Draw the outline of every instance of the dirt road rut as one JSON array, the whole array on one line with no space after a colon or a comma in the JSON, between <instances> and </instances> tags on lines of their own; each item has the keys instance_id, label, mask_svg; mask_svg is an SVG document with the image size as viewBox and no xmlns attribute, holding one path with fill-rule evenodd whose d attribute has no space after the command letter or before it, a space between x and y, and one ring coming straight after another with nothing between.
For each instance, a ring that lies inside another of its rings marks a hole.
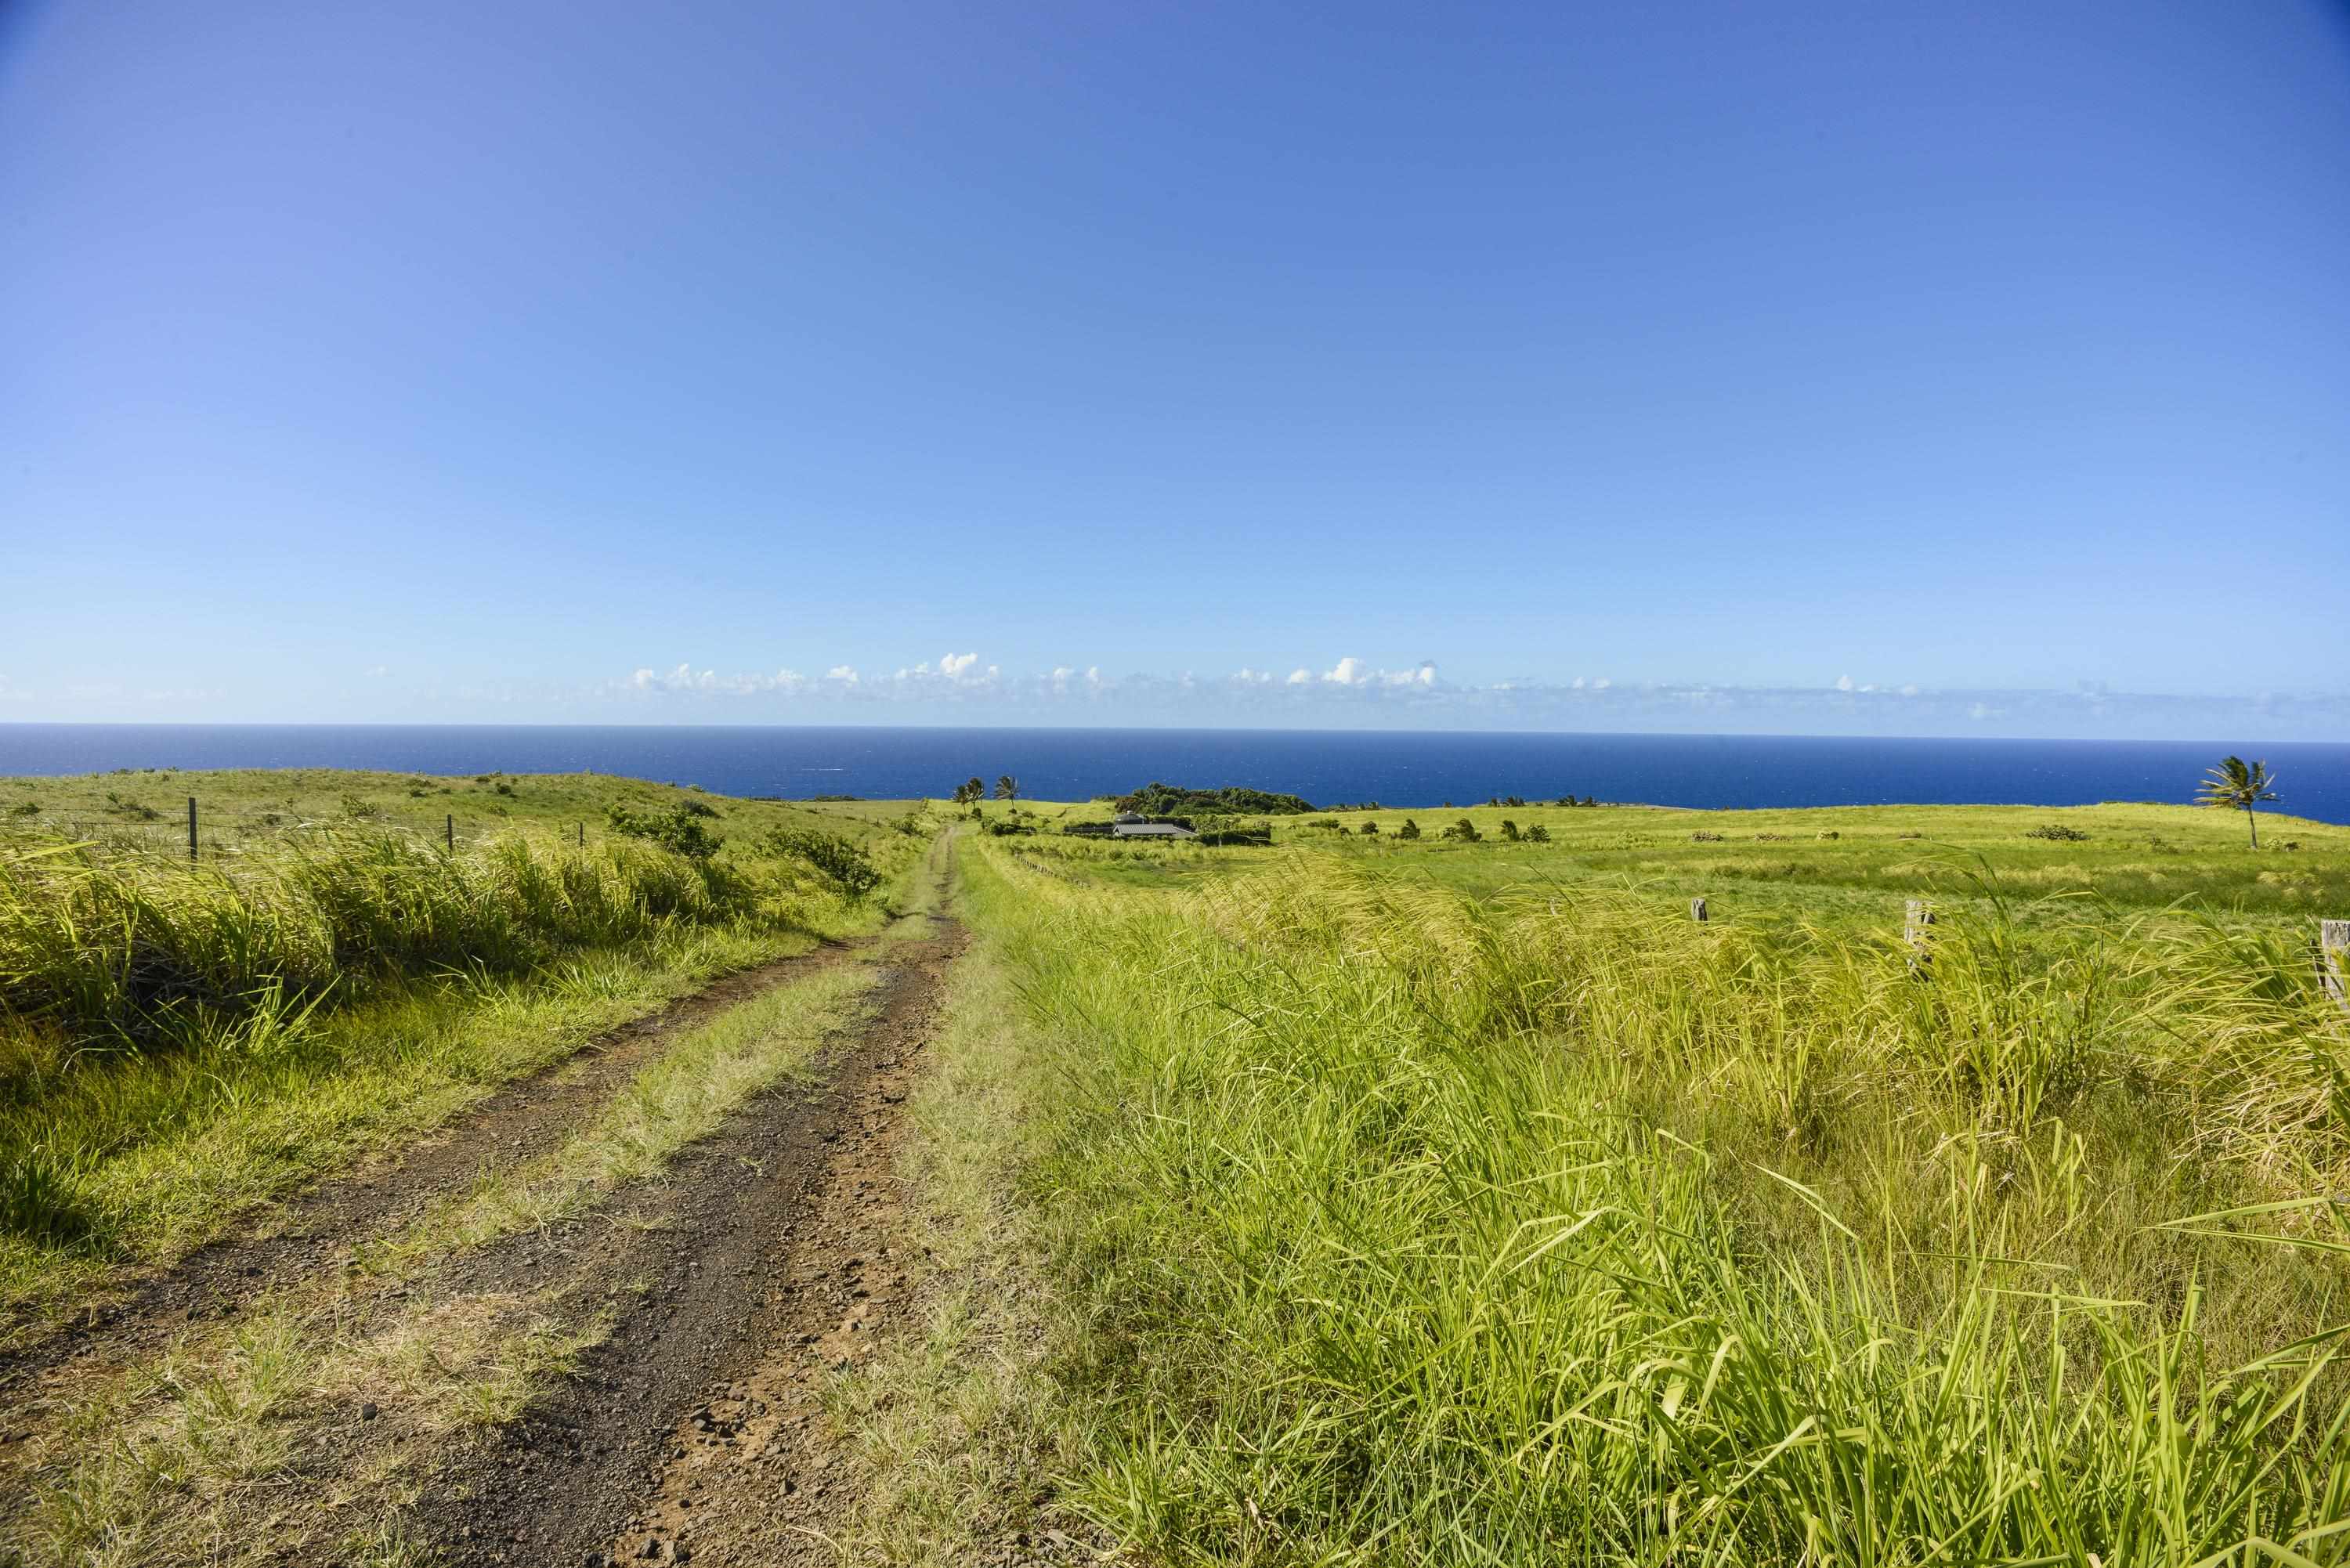
<instances>
[{"instance_id":1,"label":"dirt road rut","mask_svg":"<svg viewBox=\"0 0 2350 1568\"><path fill-rule=\"evenodd\" d=\"M450 1562L591 1563L689 1560L741 1564L839 1562L831 1540L847 1500L817 1407L817 1374L862 1358L907 1310L910 1261L899 1255L893 1155L900 1106L940 1011L943 978L964 937L951 920L933 915L929 935L894 946L870 1023L834 1043L816 1066L816 1086L767 1093L679 1159L664 1179L605 1205L636 1216L629 1225L583 1225L552 1248L544 1235L516 1235L453 1263L446 1287L471 1293L546 1288L553 1274L574 1315L608 1314L609 1334L519 1421L449 1457L427 1480L403 1534Z\"/></svg>"}]
</instances>

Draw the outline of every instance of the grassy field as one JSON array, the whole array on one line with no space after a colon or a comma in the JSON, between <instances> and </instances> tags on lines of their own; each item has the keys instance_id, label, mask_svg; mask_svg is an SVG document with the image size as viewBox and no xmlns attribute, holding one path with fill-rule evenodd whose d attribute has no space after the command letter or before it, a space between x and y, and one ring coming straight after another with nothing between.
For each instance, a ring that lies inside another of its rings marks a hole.
<instances>
[{"instance_id":1,"label":"grassy field","mask_svg":"<svg viewBox=\"0 0 2350 1568\"><path fill-rule=\"evenodd\" d=\"M562 1059L586 1040L718 976L879 924L888 897L860 897L806 857L815 838L844 846L886 880L909 867L933 831L908 805L753 803L596 775L442 779L331 772L151 773L0 781L0 1305L60 1307L123 1265L165 1260L204 1240L257 1201L436 1123L505 1079ZM615 826L614 808L663 832L682 822L712 853L681 854ZM185 798L199 799L199 855L187 857Z\"/></svg>"},{"instance_id":2,"label":"grassy field","mask_svg":"<svg viewBox=\"0 0 2350 1568\"><path fill-rule=\"evenodd\" d=\"M1063 1508L1146 1561L1178 1563L2326 1563L2350 1560L2350 1446L2341 1342L2350 1328L2350 1017L2321 992L2307 945L2317 914L2350 915L2350 832L2271 816L2255 856L2239 816L2124 805L2072 811L1959 808L1705 814L1617 808L1477 808L1475 844L1433 836L1464 813L1413 813L1426 836L1399 841L1400 812L1276 821L1272 850L1108 845L1040 835L965 837L967 907L1021 1002L1018 1052L993 1039L983 1059L1025 1083L1017 1132L972 1127L1021 1161L1021 1230L1050 1261L1051 1297L1024 1338L1052 1345L1023 1404L980 1378L943 1396L1000 1412L973 1464L1050 1450ZM1928 894L1940 910L1924 968L1899 937L1903 898ZM948 1467L899 1457L888 1471L937 1512ZM1503 841L1502 820L1548 828L1548 844Z\"/></svg>"},{"instance_id":3,"label":"grassy field","mask_svg":"<svg viewBox=\"0 0 2350 1568\"><path fill-rule=\"evenodd\" d=\"M614 779L153 774L0 784L0 1297L26 1335L139 1266L174 1258L298 1184L439 1125L509 1080L723 972L880 926L924 857L979 941L955 969L913 1104L903 1254L937 1272L923 1334L826 1385L858 1478L841 1549L861 1561L951 1563L1049 1523L1142 1563L2325 1563L2350 1560L2350 1015L2323 992L2309 949L2317 916L2350 916L2350 830L2269 815L2255 853L2238 816L2151 805L1700 813L1618 807L1343 812L1270 818L1270 847L1112 843L1058 833L1102 804L754 803ZM75 1395L86 1434L49 1435L37 1534L63 1559L168 1562L192 1519L232 1532L360 1392L425 1438L513 1422L604 1330L572 1300L446 1299L422 1291L450 1256L627 1216L600 1215L871 1009L893 937L668 1040L558 1139L356 1248L371 1317L353 1331L348 1282L293 1280L252 1323L191 1325L216 1382L158 1398L184 1347ZM210 1425L223 1399L275 1457L258 1465ZM193 793L206 824L195 866L168 806ZM838 879L852 850L884 881L860 899ZM1937 909L1922 949L1901 931L1909 898Z\"/></svg>"},{"instance_id":4,"label":"grassy field","mask_svg":"<svg viewBox=\"0 0 2350 1568\"><path fill-rule=\"evenodd\" d=\"M1995 894L2028 922L2069 915L2054 898L2136 912L2182 905L2218 917L2282 927L2350 911L2350 828L2264 812L2261 851L2249 850L2243 815L2178 806L2123 804L2072 808L1898 806L1721 812L1612 806L1352 811L1250 819L1272 830L1274 850L1101 844L1058 836L1064 822L1107 817L1107 805L1035 803L1035 836L1009 839L1027 853L1058 859L1095 878L1149 887L1224 876L1290 847L1321 850L1368 869L1480 895L1605 885L1670 906L1705 896L1711 920L1792 915L1816 921L1899 924L1903 901L1914 896L1976 902ZM1440 836L1465 820L1477 840ZM1417 841L1399 836L1408 822L1421 829Z\"/></svg>"}]
</instances>

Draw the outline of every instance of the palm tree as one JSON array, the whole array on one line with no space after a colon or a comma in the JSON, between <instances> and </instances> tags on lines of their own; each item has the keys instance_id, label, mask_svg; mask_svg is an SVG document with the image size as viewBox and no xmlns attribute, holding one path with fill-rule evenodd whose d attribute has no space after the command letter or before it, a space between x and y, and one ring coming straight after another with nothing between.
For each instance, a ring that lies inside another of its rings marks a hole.
<instances>
[{"instance_id":1,"label":"palm tree","mask_svg":"<svg viewBox=\"0 0 2350 1568\"><path fill-rule=\"evenodd\" d=\"M2278 799L2271 787L2276 781L2262 761L2249 763L2231 754L2209 772L2200 787L2198 805L2217 809L2242 809L2247 813L2252 847L2258 849L2257 823L2253 814L2256 803Z\"/></svg>"},{"instance_id":2,"label":"palm tree","mask_svg":"<svg viewBox=\"0 0 2350 1568\"><path fill-rule=\"evenodd\" d=\"M1012 775L1007 774L999 775L994 787L995 798L1008 801L1016 800L1018 788L1016 779Z\"/></svg>"}]
</instances>

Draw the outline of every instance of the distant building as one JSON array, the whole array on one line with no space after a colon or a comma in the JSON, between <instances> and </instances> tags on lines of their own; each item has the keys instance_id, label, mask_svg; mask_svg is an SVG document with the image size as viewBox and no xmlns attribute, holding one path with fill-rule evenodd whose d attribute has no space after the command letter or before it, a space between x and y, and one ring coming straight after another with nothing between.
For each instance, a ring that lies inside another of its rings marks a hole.
<instances>
[{"instance_id":1,"label":"distant building","mask_svg":"<svg viewBox=\"0 0 2350 1568\"><path fill-rule=\"evenodd\" d=\"M1189 839L1197 836L1196 830L1186 826L1170 822L1151 822L1122 816L1112 825L1111 836L1118 838Z\"/></svg>"}]
</instances>

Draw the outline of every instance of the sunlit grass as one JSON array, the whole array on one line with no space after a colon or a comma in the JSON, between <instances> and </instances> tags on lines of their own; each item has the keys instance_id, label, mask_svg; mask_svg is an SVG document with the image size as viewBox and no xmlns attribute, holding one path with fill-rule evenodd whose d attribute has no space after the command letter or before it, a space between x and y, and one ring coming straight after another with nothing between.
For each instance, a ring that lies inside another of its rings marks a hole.
<instances>
[{"instance_id":1,"label":"sunlit grass","mask_svg":"<svg viewBox=\"0 0 2350 1568\"><path fill-rule=\"evenodd\" d=\"M1924 974L1891 929L1783 919L1698 925L1641 888L1557 886L1480 903L1389 860L1293 852L1189 891L1128 891L1048 873L1020 840L996 840L969 857L974 909L1016 959L1054 1138L1034 1188L1069 1230L1057 1276L1087 1348L1060 1369L1094 1434L1070 1499L1147 1557L1173 1562L2154 1562L2337 1560L2350 1495L2338 1338L2350 1315L2334 1194L2350 1189L2350 1135L2335 1087L2350 1033L2291 936L2183 915L2029 902L1983 873L1938 928Z\"/></svg>"}]
</instances>

